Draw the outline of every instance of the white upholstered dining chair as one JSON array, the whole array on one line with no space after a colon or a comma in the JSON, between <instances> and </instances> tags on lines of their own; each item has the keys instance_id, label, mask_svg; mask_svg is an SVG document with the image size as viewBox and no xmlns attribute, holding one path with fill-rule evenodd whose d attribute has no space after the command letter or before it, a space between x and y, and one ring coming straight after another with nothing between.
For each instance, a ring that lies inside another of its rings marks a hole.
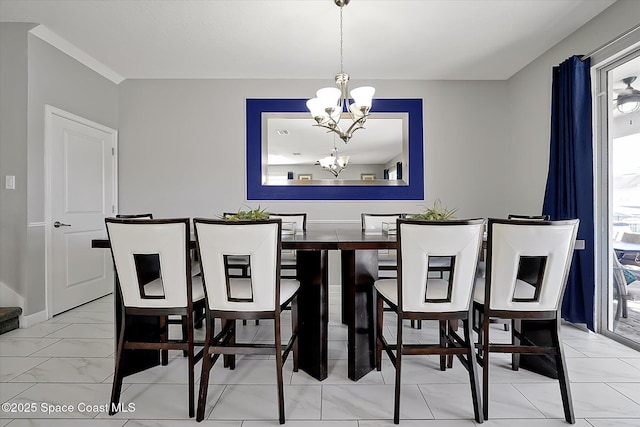
<instances>
[{"instance_id":1,"label":"white upholstered dining chair","mask_svg":"<svg viewBox=\"0 0 640 427\"><path fill-rule=\"evenodd\" d=\"M198 311L198 305L204 305L204 292L201 279L191 275L190 244L190 227L188 218L156 220L148 219L128 219L106 218L105 222L109 239L122 305L115 361L115 367L111 398L110 415L114 413L118 403L126 368L125 352L131 350L182 350L188 358L188 410L190 418L194 416L195 396L194 365L203 352L194 352L194 311ZM157 256L159 276L151 281L141 274L140 261L152 255ZM160 321L154 334L136 335L136 319L158 317ZM182 326L182 338L170 338L168 328L169 324L168 317L178 315Z\"/></svg>"},{"instance_id":2,"label":"white upholstered dining chair","mask_svg":"<svg viewBox=\"0 0 640 427\"><path fill-rule=\"evenodd\" d=\"M477 279L474 301L474 318L477 322L475 328L478 332L478 359L483 369L483 411L485 420L489 417L489 385L490 371L489 356L491 352L512 353L512 369L518 370L520 354L548 355L555 361L566 422L575 423L569 382L560 335L560 308L573 255L579 220L556 221L489 219L487 230L487 254L486 277ZM495 342L490 339L490 318L513 319L511 343ZM530 338L524 329L525 321L528 329L535 327L536 331L546 331L549 342L540 342ZM522 266L530 263L535 260L538 270L529 276L534 279L525 279L521 272Z\"/></svg>"},{"instance_id":3,"label":"white upholstered dining chair","mask_svg":"<svg viewBox=\"0 0 640 427\"><path fill-rule=\"evenodd\" d=\"M285 422L284 390L282 368L289 354L293 353L293 370L298 371L297 352L297 296L300 284L296 279L282 279L280 275L281 240L281 219L246 221L230 221L195 218L194 223L206 295L206 333L197 414L197 421L204 419L210 371L220 355L224 355L229 368L235 369L235 354L261 354L275 356L279 420L281 424ZM274 343L242 343L236 341L236 319L272 319L274 324ZM250 277L233 277L229 272L227 258L232 256L244 256L248 258L251 273ZM286 345L282 345L281 326L281 313L290 304L291 310L292 333ZM219 333L215 333L216 318L221 320L222 329Z\"/></svg>"},{"instance_id":4,"label":"white upholstered dining chair","mask_svg":"<svg viewBox=\"0 0 640 427\"><path fill-rule=\"evenodd\" d=\"M475 357L474 343L471 336L471 304L478 257L482 242L484 220L429 221L401 219L397 221L398 263L398 279L380 279L375 282L377 322L376 342L377 370L381 369L382 350L386 352L395 369L395 390L394 423L399 424L402 369L402 358L406 355L440 355L440 370L445 370L446 356L456 355L468 371L475 421L483 422L481 399ZM404 344L402 322L404 318L415 320L437 320L439 326L438 343ZM429 258L448 256L451 260L450 273L446 279L429 276ZM397 316L396 344L390 343L384 335L383 317L385 302ZM461 320L463 327L462 337L451 326L452 321L456 324Z\"/></svg>"}]
</instances>

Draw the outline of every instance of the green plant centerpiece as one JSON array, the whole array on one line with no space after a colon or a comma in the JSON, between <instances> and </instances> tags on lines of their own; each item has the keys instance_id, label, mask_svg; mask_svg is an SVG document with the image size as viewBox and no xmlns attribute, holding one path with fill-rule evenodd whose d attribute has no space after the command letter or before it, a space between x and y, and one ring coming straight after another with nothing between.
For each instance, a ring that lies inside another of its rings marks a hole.
<instances>
[{"instance_id":1,"label":"green plant centerpiece","mask_svg":"<svg viewBox=\"0 0 640 427\"><path fill-rule=\"evenodd\" d=\"M229 215L225 215L224 219L233 221L238 220L256 220L269 219L269 212L265 209L261 209L259 205L257 208L249 208L246 210L239 209L236 213Z\"/></svg>"},{"instance_id":2,"label":"green plant centerpiece","mask_svg":"<svg viewBox=\"0 0 640 427\"><path fill-rule=\"evenodd\" d=\"M457 209L449 209L443 206L440 199L436 199L432 207L428 208L422 213L411 216L411 219L417 219L434 221L454 219Z\"/></svg>"}]
</instances>

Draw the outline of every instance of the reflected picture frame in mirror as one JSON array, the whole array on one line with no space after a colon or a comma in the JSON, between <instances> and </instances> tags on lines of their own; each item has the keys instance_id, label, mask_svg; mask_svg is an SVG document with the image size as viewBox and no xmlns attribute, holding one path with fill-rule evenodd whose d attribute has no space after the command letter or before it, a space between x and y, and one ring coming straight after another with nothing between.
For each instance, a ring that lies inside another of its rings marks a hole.
<instances>
[{"instance_id":1,"label":"reflected picture frame in mirror","mask_svg":"<svg viewBox=\"0 0 640 427\"><path fill-rule=\"evenodd\" d=\"M370 117L402 117L404 130L408 133L404 137L402 159L403 157L404 177L398 180L368 179L327 179L295 180L278 185L268 181L268 166L267 119L274 116L286 116L286 113L304 113L308 115L304 99L246 99L246 154L247 200L422 200L424 196L423 155L423 126L422 99L374 99L375 113ZM366 145L366 123L365 128L359 131L363 135L362 140ZM309 127L313 129L313 120L309 117ZM337 141L343 146L337 145L339 149L345 146L342 141ZM314 178L318 175L323 176L318 168L319 173L314 173Z\"/></svg>"}]
</instances>

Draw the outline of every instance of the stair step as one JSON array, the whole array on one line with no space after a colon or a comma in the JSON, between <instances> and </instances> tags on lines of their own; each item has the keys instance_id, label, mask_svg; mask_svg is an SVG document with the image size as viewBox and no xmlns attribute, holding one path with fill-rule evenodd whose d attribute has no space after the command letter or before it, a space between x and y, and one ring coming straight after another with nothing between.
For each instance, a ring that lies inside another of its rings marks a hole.
<instances>
[{"instance_id":1,"label":"stair step","mask_svg":"<svg viewBox=\"0 0 640 427\"><path fill-rule=\"evenodd\" d=\"M19 327L19 323L18 316L22 313L22 309L19 307L0 307L0 334L10 331Z\"/></svg>"}]
</instances>

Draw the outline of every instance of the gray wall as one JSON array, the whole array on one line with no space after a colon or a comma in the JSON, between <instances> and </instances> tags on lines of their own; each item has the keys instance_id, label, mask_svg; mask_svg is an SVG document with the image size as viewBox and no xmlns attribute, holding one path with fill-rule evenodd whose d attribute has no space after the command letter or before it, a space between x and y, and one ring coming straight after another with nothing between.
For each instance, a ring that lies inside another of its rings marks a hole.
<instances>
[{"instance_id":1,"label":"gray wall","mask_svg":"<svg viewBox=\"0 0 640 427\"><path fill-rule=\"evenodd\" d=\"M44 188L45 184L44 165L44 109L47 104L115 129L118 129L117 86L113 83L37 37L29 34L28 41L29 56L28 101L28 246L27 258L30 265L27 271L27 306L24 314L30 314L44 310L46 306L44 257L45 237L44 227L40 225L44 220Z\"/></svg>"},{"instance_id":2,"label":"gray wall","mask_svg":"<svg viewBox=\"0 0 640 427\"><path fill-rule=\"evenodd\" d=\"M35 24L11 23L0 24L0 175L1 179L0 198L0 283L4 284L23 297L26 293L24 282L20 279L25 275L25 265L27 218L27 69L28 65L27 46L27 33ZM14 175L16 179L16 190L5 190L4 177L7 175Z\"/></svg>"},{"instance_id":3,"label":"gray wall","mask_svg":"<svg viewBox=\"0 0 640 427\"><path fill-rule=\"evenodd\" d=\"M27 32L34 24L0 23L0 59L2 122L0 137L1 169L0 176L16 175L16 190L1 190L0 225L1 233L0 282L26 299L23 314L28 315L43 311L46 307L45 278L44 177L44 105L49 104L113 128L118 128L117 93L116 85L52 46Z\"/></svg>"},{"instance_id":4,"label":"gray wall","mask_svg":"<svg viewBox=\"0 0 640 427\"><path fill-rule=\"evenodd\" d=\"M245 99L265 97L304 98L327 82L322 81L238 80L128 80L120 84L119 110L121 118L119 132L120 212L152 212L159 216L215 216L225 211L234 211L246 204L280 212L306 211L310 221L359 220L361 212L417 211L432 203L435 198L440 198L446 206L458 208L459 216L478 216L501 215L505 213L504 187L506 82L484 81L369 81L356 83L375 85L378 98L422 98L424 103L425 201L369 201L359 202L337 201L246 201L245 196Z\"/></svg>"}]
</instances>

